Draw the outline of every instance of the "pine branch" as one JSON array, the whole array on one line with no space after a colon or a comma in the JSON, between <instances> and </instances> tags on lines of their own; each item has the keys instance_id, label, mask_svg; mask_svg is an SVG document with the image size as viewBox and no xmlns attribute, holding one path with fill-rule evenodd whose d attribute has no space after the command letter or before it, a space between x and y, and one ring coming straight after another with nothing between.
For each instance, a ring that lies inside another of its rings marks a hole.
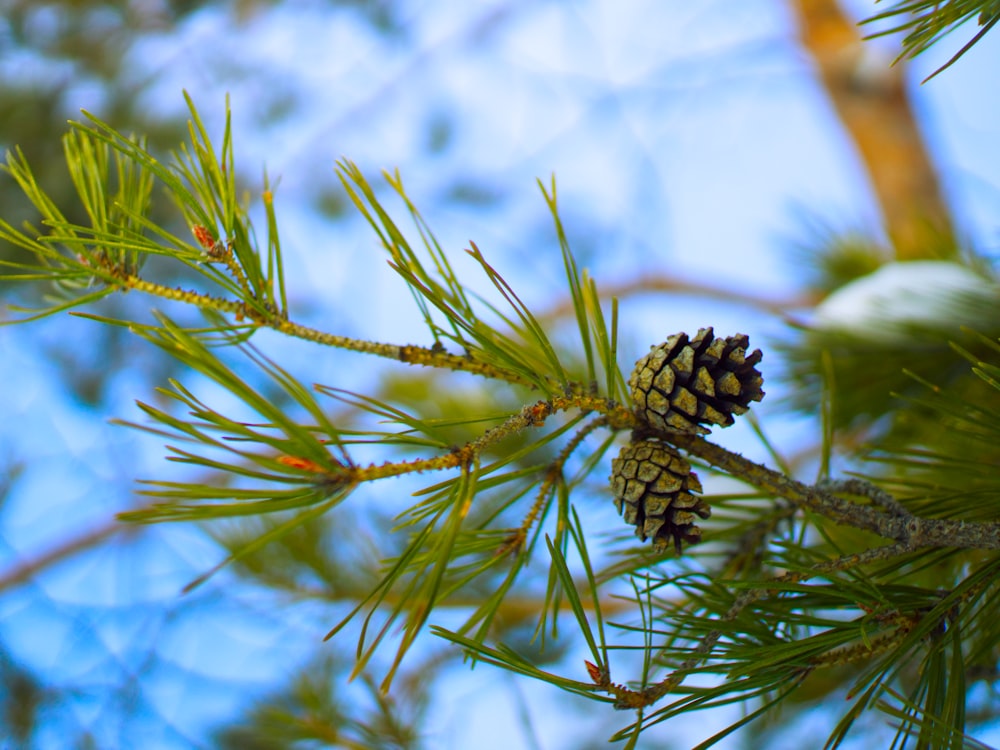
<instances>
[{"instance_id":1,"label":"pine branch","mask_svg":"<svg viewBox=\"0 0 1000 750\"><path fill-rule=\"evenodd\" d=\"M937 75L955 63L977 43L1000 21L1000 4L993 0L900 0L890 8L867 19L865 23L893 20L898 23L890 29L873 34L870 38L902 32L906 32L903 42L903 50L899 58L912 58L924 52L974 18L980 29L966 44L943 65L928 77L924 82Z\"/></svg>"},{"instance_id":2,"label":"pine branch","mask_svg":"<svg viewBox=\"0 0 1000 750\"><path fill-rule=\"evenodd\" d=\"M29 253L22 277L50 279L64 295L39 315L86 305L113 291L139 291L202 309L208 325L192 329L158 313L153 324L95 319L128 327L238 405L226 414L179 381L160 391L158 404L139 403L150 423L136 426L169 439L170 461L203 473L144 482L155 504L122 516L138 523L269 517L258 533L230 546L228 558L190 584L195 587L224 565L254 560L268 545L289 540L371 482L406 476L428 478L396 519L392 550L328 638L355 622L359 632L353 675L361 675L396 635L396 648L380 688L386 689L439 607L468 608L467 618L453 631L433 630L487 663L638 714L628 736L682 712L740 701L764 703L716 739L776 705L812 671L847 664L861 671L851 695L866 706L914 660L919 678L906 700L955 729L960 723L965 691L944 672L967 667L955 632L967 633L979 654L996 651L993 587L1000 561L1000 522L985 504L967 517L956 506L901 496L855 478L803 484L771 449L778 470L751 461L705 436L730 424L763 397L760 350L750 352L747 336L715 337L712 327L672 336L638 361L627 383L618 360L618 308L603 306L596 281L577 267L559 217L555 183L540 186L553 218L566 278L571 341L556 335L473 242L467 253L492 290L489 298L473 296L404 189L398 173L383 176L406 207L417 242L396 223L356 165L342 161L338 173L351 202L369 223L424 320L432 346L400 346L347 338L302 326L289 318L273 196L265 183L266 247L262 249L235 192L233 144L227 118L220 151L214 148L193 106L189 140L166 167L137 139L123 136L93 117L67 139L68 166L90 226L71 225L38 185L22 156L10 157L8 169L41 213L46 232L0 224L0 234ZM261 327L322 345L450 371L462 370L517 387L503 406L489 393L441 419L376 397L322 385L310 386L248 343ZM550 673L505 645L485 645L509 607L538 592L535 636L555 639L561 622L570 622L588 649L585 680ZM622 435L628 439L612 466L611 496L641 541L653 537L653 548L621 548L623 559L597 571L576 501ZM193 232L194 243L171 236L146 218L151 188L165 186ZM993 446L996 428L992 406L941 404L961 433ZM143 260L161 255L191 268L203 289L174 289L143 276ZM639 626L608 622L607 582L628 582ZM706 496L691 462L754 489ZM611 657L620 650L641 652L641 671L634 681L613 682ZM700 573L668 558L703 540L698 522L709 520ZM959 465L959 458L895 453L897 467ZM1000 368L973 358L972 370L992 396L1000 391ZM951 572L951 588L927 584L923 571L938 565ZM336 398L347 410L332 419L322 398ZM717 678L710 689L686 684L695 674ZM539 551L549 562L536 576L529 564ZM845 733L857 712L850 709L836 731ZM362 448L387 460L361 463Z\"/></svg>"},{"instance_id":3,"label":"pine branch","mask_svg":"<svg viewBox=\"0 0 1000 750\"><path fill-rule=\"evenodd\" d=\"M906 551L929 547L943 547L987 550L1000 549L1000 522L972 522L925 518L913 515L887 494L877 489L865 489L865 493L878 497L878 503L870 506L849 502L823 489L806 485L711 443L696 435L659 433L659 437L710 463L730 475L840 524L871 532L902 543ZM860 484L848 483L831 485L856 491Z\"/></svg>"}]
</instances>

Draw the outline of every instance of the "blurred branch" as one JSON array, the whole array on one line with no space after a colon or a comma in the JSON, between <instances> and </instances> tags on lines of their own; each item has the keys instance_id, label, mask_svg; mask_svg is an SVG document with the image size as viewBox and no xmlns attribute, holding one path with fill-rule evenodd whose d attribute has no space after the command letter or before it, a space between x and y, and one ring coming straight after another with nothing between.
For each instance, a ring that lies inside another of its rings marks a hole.
<instances>
[{"instance_id":1,"label":"blurred branch","mask_svg":"<svg viewBox=\"0 0 1000 750\"><path fill-rule=\"evenodd\" d=\"M938 257L936 250L955 248L955 238L950 213L944 202L937 174L921 136L904 81L905 66L871 65L857 26L844 12L836 0L793 0L792 5L799 18L801 42L815 62L818 74L841 121L855 143L869 176L881 210L886 230L899 260Z\"/></svg>"},{"instance_id":2,"label":"blurred branch","mask_svg":"<svg viewBox=\"0 0 1000 750\"><path fill-rule=\"evenodd\" d=\"M138 530L136 526L123 524L115 519L111 519L87 532L60 542L47 551L32 558L24 560L14 565L0 576L0 592L16 587L29 581L43 571L80 553L96 547L127 529L131 534Z\"/></svg>"},{"instance_id":3,"label":"blurred branch","mask_svg":"<svg viewBox=\"0 0 1000 750\"><path fill-rule=\"evenodd\" d=\"M628 281L616 283L602 283L598 290L602 299L627 299L643 294L666 292L696 296L737 305L742 305L776 315L784 315L793 309L813 306L817 301L815 296L806 294L785 298L772 298L718 285L666 275L648 275ZM539 316L542 320L558 319L569 315L573 311L572 300L567 297L555 305L542 312Z\"/></svg>"}]
</instances>

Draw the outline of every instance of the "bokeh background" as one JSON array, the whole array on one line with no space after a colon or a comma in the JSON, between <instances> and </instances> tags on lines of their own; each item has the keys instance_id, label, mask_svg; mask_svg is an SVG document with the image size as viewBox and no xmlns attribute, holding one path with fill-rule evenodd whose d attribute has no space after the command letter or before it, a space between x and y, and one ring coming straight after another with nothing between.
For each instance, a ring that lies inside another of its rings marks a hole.
<instances>
[{"instance_id":1,"label":"bokeh background","mask_svg":"<svg viewBox=\"0 0 1000 750\"><path fill-rule=\"evenodd\" d=\"M276 189L292 308L302 322L352 336L402 343L427 343L419 320L366 225L350 208L332 170L336 159L348 156L370 176L396 168L444 247L457 256L472 239L535 309L556 314L566 302L558 247L535 179L557 179L562 218L578 261L621 300L624 363L672 333L707 326L748 333L758 345L787 336L787 319L805 316L822 293L824 251L850 240L873 248L888 243L888 199L872 172L920 170L865 153L865 140L890 121L846 122L843 95L906 115L921 139L904 145L924 158L934 180L929 203L944 214L950 236L988 260L997 258L999 35L988 36L958 64L923 86L918 85L972 34L959 34L906 66L889 69L900 39L807 34L835 4L768 0L685 2L395 2L391 0L186 2L51 2L0 0L0 149L22 148L54 194L69 202L58 137L83 108L122 129L144 133L164 152L184 139L186 90L211 130L220 135L228 95L241 178L250 194L259 193L265 168ZM322 723L351 728L361 747L597 748L620 723L580 702L482 667L471 672L437 643L419 648L394 703L382 701L365 678L345 686L354 642L321 643L338 603L328 592L348 573L334 565L336 541L344 528L365 529L373 555L380 547L378 516L404 484L338 516L252 569L225 571L189 594L180 589L221 560L234 539L253 530L162 526L122 529L113 514L137 505L135 478L165 475L162 442L106 421L139 418L134 399L150 400L176 368L121 330L61 316L0 331L0 741L6 747L290 747L297 731L304 747L323 746ZM350 355L314 352L264 336L258 343L307 380L390 393L405 386L400 371ZM777 445L815 442L815 413L782 409L783 385L766 370L769 399L756 410ZM707 719L650 732L648 746L688 748L704 737ZM0 176L0 211L11 224L31 216L10 180ZM4 303L26 304L44 289L0 282ZM791 718L784 738L825 722L820 706ZM874 12L872 4L856 0L838 6L850 24ZM765 457L737 426L726 443ZM109 312L144 309L147 300L113 300ZM594 510L599 523L614 523L613 507ZM571 643L550 658L580 659Z\"/></svg>"}]
</instances>

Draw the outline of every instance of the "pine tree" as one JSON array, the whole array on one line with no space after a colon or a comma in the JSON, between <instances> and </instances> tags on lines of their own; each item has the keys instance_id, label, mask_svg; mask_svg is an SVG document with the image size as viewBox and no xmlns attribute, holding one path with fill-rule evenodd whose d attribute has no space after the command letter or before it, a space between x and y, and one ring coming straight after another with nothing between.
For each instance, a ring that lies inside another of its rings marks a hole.
<instances>
[{"instance_id":1,"label":"pine tree","mask_svg":"<svg viewBox=\"0 0 1000 750\"><path fill-rule=\"evenodd\" d=\"M253 712L251 729L232 727L219 736L228 747L285 746L306 739L344 747L414 747L437 655L417 646L433 636L476 664L540 681L623 717L615 739L638 747L643 731L688 712L740 702L746 716L706 737L705 747L745 727L756 732L779 709L834 694L847 696L827 744L837 745L870 713L889 717L907 747L957 747L970 743L973 687L996 679L1000 521L997 516L1000 377L997 281L959 246L946 219L887 211L896 258L832 240L821 259L829 288L814 324L801 326L778 356L737 331L670 331L635 363L620 361L618 305L575 259L560 216L556 182L539 182L563 264L570 314L554 323L526 304L486 252L471 242L465 253L477 275L470 278L437 239L396 172L373 179L348 159L337 166L344 195L365 220L418 309L427 333L422 344L379 343L300 323L289 300L274 191L268 181L250 202L241 195L232 127L213 138L190 98L189 139L169 158L103 119L86 114L63 139L75 210L52 200L21 151L11 150L5 168L40 218L24 227L0 219L0 238L20 249L5 279L48 283L56 294L20 317L25 322L70 311L128 332L176 362L181 375L138 404L146 420L125 425L164 438L171 463L162 476L142 481L147 504L120 517L125 523L207 523L230 552L225 564L255 582L296 592L307 578L346 610L327 638L356 640L353 660L328 652L290 688ZM795 384L793 410L822 405L821 477L803 482L753 414L772 378ZM352 393L337 383L313 384L271 354L268 331L322 351L380 358L403 385ZM883 290L892 273L964 273L920 314L855 303L874 266ZM977 13L984 32L996 22L989 3L899 3L891 13L917 16L905 53L919 53L961 19ZM774 460L763 466L727 448L718 433L738 419L748 421ZM169 311L123 319L94 311L103 299L128 292L150 297ZM417 489L403 511L389 519L367 490L404 477ZM332 519L358 529L355 547L331 552L324 546ZM595 528L589 504L596 497L625 516L617 529ZM360 715L341 686L348 675L360 678L370 702ZM583 645L588 657L572 667L554 658L566 638ZM834 312L848 298L861 323L841 327ZM850 457L850 474L832 474L833 454ZM150 217L171 211L181 233Z\"/></svg>"}]
</instances>

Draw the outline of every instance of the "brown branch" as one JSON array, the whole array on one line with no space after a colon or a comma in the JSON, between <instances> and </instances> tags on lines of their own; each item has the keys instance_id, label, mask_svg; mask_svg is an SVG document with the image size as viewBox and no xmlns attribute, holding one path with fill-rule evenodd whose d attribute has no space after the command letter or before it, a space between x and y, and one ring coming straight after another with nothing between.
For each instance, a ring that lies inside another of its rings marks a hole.
<instances>
[{"instance_id":1,"label":"brown branch","mask_svg":"<svg viewBox=\"0 0 1000 750\"><path fill-rule=\"evenodd\" d=\"M900 64L872 69L866 62L864 43L855 23L847 17L836 0L793 0L792 7L798 13L802 45L815 61L817 72L842 123L855 144L869 176L881 210L887 233L900 260L933 257L943 248L954 248L956 243L950 213L943 199L938 177L920 133L904 80L905 66Z\"/></svg>"},{"instance_id":2,"label":"brown branch","mask_svg":"<svg viewBox=\"0 0 1000 750\"><path fill-rule=\"evenodd\" d=\"M1000 522L972 522L959 520L923 518L912 514L887 494L875 488L863 491L859 483L833 483L834 488L844 487L853 494L866 494L872 504L860 504L843 499L821 487L807 485L725 449L693 434L657 432L658 436L693 455L699 457L728 474L841 524L868 531L902 543L908 551L929 547L990 550L1000 549Z\"/></svg>"}]
</instances>

